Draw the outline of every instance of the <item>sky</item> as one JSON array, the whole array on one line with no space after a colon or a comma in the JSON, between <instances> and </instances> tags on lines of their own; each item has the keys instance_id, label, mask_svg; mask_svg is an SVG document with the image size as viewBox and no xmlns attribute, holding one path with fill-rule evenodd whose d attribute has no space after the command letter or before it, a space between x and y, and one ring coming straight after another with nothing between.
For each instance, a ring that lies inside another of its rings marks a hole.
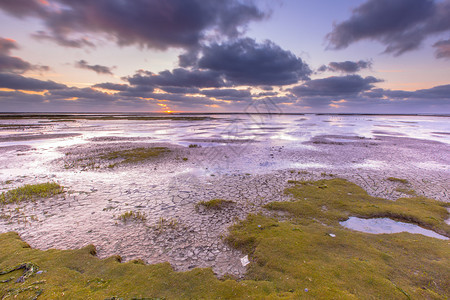
<instances>
[{"instance_id":1,"label":"sky","mask_svg":"<svg viewBox=\"0 0 450 300\"><path fill-rule=\"evenodd\" d=\"M450 0L169 0L0 0L0 112L273 112L296 113L419 113L450 114Z\"/></svg>"}]
</instances>

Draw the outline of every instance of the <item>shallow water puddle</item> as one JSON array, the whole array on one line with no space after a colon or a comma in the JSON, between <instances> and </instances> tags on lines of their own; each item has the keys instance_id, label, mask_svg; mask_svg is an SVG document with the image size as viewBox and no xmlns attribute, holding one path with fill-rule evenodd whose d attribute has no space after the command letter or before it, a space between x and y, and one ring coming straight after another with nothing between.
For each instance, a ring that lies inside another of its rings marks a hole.
<instances>
[{"instance_id":1,"label":"shallow water puddle","mask_svg":"<svg viewBox=\"0 0 450 300\"><path fill-rule=\"evenodd\" d=\"M350 217L349 219L340 223L340 225L350 229L367 233L375 234L394 233L407 232L415 234L420 234L431 237L446 240L448 240L448 238L442 235L438 234L433 231L425 229L419 226L413 224L395 221L391 219L387 218L380 218L366 219L355 217Z\"/></svg>"}]
</instances>

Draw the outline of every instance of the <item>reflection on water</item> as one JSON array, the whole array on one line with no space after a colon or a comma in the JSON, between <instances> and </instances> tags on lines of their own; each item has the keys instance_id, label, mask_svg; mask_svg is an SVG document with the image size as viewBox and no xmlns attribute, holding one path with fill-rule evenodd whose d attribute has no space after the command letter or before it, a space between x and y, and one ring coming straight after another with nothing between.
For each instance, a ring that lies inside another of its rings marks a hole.
<instances>
[{"instance_id":1,"label":"reflection on water","mask_svg":"<svg viewBox=\"0 0 450 300\"><path fill-rule=\"evenodd\" d=\"M202 137L207 138L220 137L224 139L254 139L258 141L275 143L278 141L283 144L288 143L296 144L305 141L314 136L331 134L336 135L374 138L377 134L381 134L379 128L383 126L382 135L398 135L415 138L419 138L450 143L450 134L436 134L436 132L448 132L449 117L417 116L356 116L308 115L299 119L296 115L274 115L266 116L262 122L256 123L251 116L241 115L226 115L216 119L199 121L174 121L158 120L150 121L120 120L116 121L110 120L101 121L95 120L80 120L68 123L56 123L42 127L30 127L25 129L27 134L42 134L68 132L82 133L85 139L108 135L134 137L149 137L155 139L155 142L169 140L174 143L184 144L185 139ZM9 129L0 131L0 138L5 138L14 134L25 133L21 130L13 131ZM26 120L28 125L41 124L42 120ZM15 120L0 120L0 125L12 124ZM31 142L18 142L15 144L40 144L39 140ZM11 145L15 143L5 141L0 142L0 146ZM352 142L349 140L335 137L333 141ZM43 143L50 143L46 139Z\"/></svg>"},{"instance_id":2,"label":"reflection on water","mask_svg":"<svg viewBox=\"0 0 450 300\"><path fill-rule=\"evenodd\" d=\"M382 218L364 219L356 217L350 217L349 219L339 223L343 226L350 229L367 233L376 234L390 234L394 233L407 232L415 234L421 234L430 237L446 240L448 240L448 238L433 231L425 229L419 226L413 224L395 221L391 219L387 218Z\"/></svg>"},{"instance_id":3,"label":"reflection on water","mask_svg":"<svg viewBox=\"0 0 450 300\"><path fill-rule=\"evenodd\" d=\"M400 136L438 141L450 144L450 134L447 134L450 117L418 116L374 116L352 115L341 116L333 115L261 115L255 116L239 114L214 116L210 119L197 121L183 120L178 121L166 120L91 120L81 119L74 122L65 122L45 123L45 119L15 120L0 120L0 125L19 124L28 126L17 130L12 130L6 126L0 126L0 147L11 146L30 146L32 150L25 153L29 157L23 165L30 166L30 162L36 163L32 170L38 173L44 170L46 163L63 155L64 148L94 142L107 142L109 136L111 142L118 142L127 138L134 142L169 143L185 147L196 143L203 148L220 147L219 159L239 152L238 158L231 158L228 163L231 173L233 168L248 172L270 171L291 168L317 168L328 169L350 164L347 160L330 162L325 154L319 157L313 155L298 157L282 157L284 152L294 150L318 154L330 144L346 145L362 142L377 142L376 137L382 127L385 136L401 135ZM377 169L390 167L382 156L381 160L367 158L351 160L352 168ZM82 134L75 137L64 137L49 139L15 140L11 138L21 134L29 135ZM448 165L422 161L414 163L417 168L448 170ZM21 168L10 161L2 164L3 174L13 174L6 169ZM0 162L18 158L14 152L2 157ZM250 154L245 151L251 143L252 149ZM327 136L315 140L319 136Z\"/></svg>"}]
</instances>

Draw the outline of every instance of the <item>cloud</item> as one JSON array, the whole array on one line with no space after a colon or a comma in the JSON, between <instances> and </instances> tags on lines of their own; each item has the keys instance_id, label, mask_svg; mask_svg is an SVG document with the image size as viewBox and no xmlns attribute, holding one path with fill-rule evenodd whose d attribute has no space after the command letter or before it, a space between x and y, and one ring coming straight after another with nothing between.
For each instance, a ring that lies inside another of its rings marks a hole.
<instances>
[{"instance_id":1,"label":"cloud","mask_svg":"<svg viewBox=\"0 0 450 300\"><path fill-rule=\"evenodd\" d=\"M50 99L56 99L63 100L77 98L82 100L86 103L86 100L93 101L97 103L104 102L111 102L118 99L115 95L112 95L95 90L91 88L78 88L72 87L70 88L68 87L64 89L54 90L50 91L46 96Z\"/></svg>"},{"instance_id":2,"label":"cloud","mask_svg":"<svg viewBox=\"0 0 450 300\"><path fill-rule=\"evenodd\" d=\"M200 93L208 97L212 97L217 99L226 100L237 100L239 101L250 100L252 99L252 95L250 91L248 90L226 89L214 89L212 90L202 90Z\"/></svg>"},{"instance_id":3,"label":"cloud","mask_svg":"<svg viewBox=\"0 0 450 300\"><path fill-rule=\"evenodd\" d=\"M441 113L450 110L450 85L443 85L427 89L423 89L415 91L389 90L374 88L356 94L342 95L320 95L302 96L296 105L303 107L307 107L310 112L335 112L358 113Z\"/></svg>"},{"instance_id":4,"label":"cloud","mask_svg":"<svg viewBox=\"0 0 450 300\"><path fill-rule=\"evenodd\" d=\"M92 70L98 74L104 74L113 75L111 68L105 66L97 65L90 65L84 60L80 60L75 63L75 66L82 69Z\"/></svg>"},{"instance_id":5,"label":"cloud","mask_svg":"<svg viewBox=\"0 0 450 300\"><path fill-rule=\"evenodd\" d=\"M14 16L21 18L27 16L38 16L44 14L45 8L40 1L36 0L2 0L0 3L0 8Z\"/></svg>"},{"instance_id":6,"label":"cloud","mask_svg":"<svg viewBox=\"0 0 450 300\"><path fill-rule=\"evenodd\" d=\"M54 42L59 45L65 47L79 48L84 47L95 47L95 44L84 37L78 38L71 38L67 37L62 33L56 32L52 34L52 35L44 31L38 31L34 33L31 36L38 40L46 40Z\"/></svg>"},{"instance_id":7,"label":"cloud","mask_svg":"<svg viewBox=\"0 0 450 300\"><path fill-rule=\"evenodd\" d=\"M124 91L128 89L129 87L129 85L124 84L106 83L99 83L92 86L95 87L109 90L118 91Z\"/></svg>"},{"instance_id":8,"label":"cloud","mask_svg":"<svg viewBox=\"0 0 450 300\"><path fill-rule=\"evenodd\" d=\"M20 49L17 44L14 40L2 38L0 36L0 72L19 73L23 73L29 70L48 71L50 67L44 66L33 65L30 63L25 61L18 57L11 56L10 54L12 50Z\"/></svg>"},{"instance_id":9,"label":"cloud","mask_svg":"<svg viewBox=\"0 0 450 300\"><path fill-rule=\"evenodd\" d=\"M349 75L338 77L336 76L308 81L301 85L291 89L291 92L300 97L311 96L327 96L340 97L359 94L360 92L367 91L373 88L373 84L382 81L371 76L366 77L364 78L358 75Z\"/></svg>"},{"instance_id":10,"label":"cloud","mask_svg":"<svg viewBox=\"0 0 450 300\"><path fill-rule=\"evenodd\" d=\"M17 43L13 40L12 39L0 38L0 54L9 55L12 49L18 49Z\"/></svg>"},{"instance_id":11,"label":"cloud","mask_svg":"<svg viewBox=\"0 0 450 300\"><path fill-rule=\"evenodd\" d=\"M386 46L385 52L400 55L408 51L414 50L420 47L423 42L428 36L439 33L445 32L450 30L450 1L436 2L432 0L369 0L364 3L353 10L351 17L345 21L334 25L333 30L326 37L329 43L330 48L335 49L342 49L347 47L351 44L361 40L377 40Z\"/></svg>"},{"instance_id":12,"label":"cloud","mask_svg":"<svg viewBox=\"0 0 450 300\"><path fill-rule=\"evenodd\" d=\"M100 34L115 41L120 45L138 45L151 48L166 49L170 47L187 48L197 47L207 34L216 33L222 36L237 37L249 22L263 19L268 15L251 1L230 0L226 1L218 0L135 0L131 1L115 0L93 0L87 1L53 0L49 6L43 2L35 0L1 0L0 8L14 16L23 18L28 16L41 18L47 29L36 34L37 38L51 39L63 46L78 47L93 44L87 37L91 34Z\"/></svg>"},{"instance_id":13,"label":"cloud","mask_svg":"<svg viewBox=\"0 0 450 300\"><path fill-rule=\"evenodd\" d=\"M191 70L180 68L178 68L171 71L163 71L156 74L146 71L135 74L134 76L124 78L132 85L144 85L158 87L194 87L199 88L227 86L220 73L215 71L207 70Z\"/></svg>"},{"instance_id":14,"label":"cloud","mask_svg":"<svg viewBox=\"0 0 450 300\"><path fill-rule=\"evenodd\" d=\"M435 48L436 48L435 56L438 58L450 58L450 39L446 40L442 40L437 42L432 46Z\"/></svg>"},{"instance_id":15,"label":"cloud","mask_svg":"<svg viewBox=\"0 0 450 300\"><path fill-rule=\"evenodd\" d=\"M198 62L198 67L202 69L206 69L222 73L228 81L236 85L286 85L296 83L300 80L308 80L311 72L307 64L291 52L287 51L270 41L266 41L263 43L256 43L254 39L244 38L229 42L225 42L221 44L214 43L208 46L203 47L202 52L202 56Z\"/></svg>"},{"instance_id":16,"label":"cloud","mask_svg":"<svg viewBox=\"0 0 450 300\"><path fill-rule=\"evenodd\" d=\"M350 61L338 62L331 62L327 65L329 66L323 65L317 70L320 72L329 71L336 72L351 73L355 73L361 71L362 69L366 69L371 67L373 62L361 60L357 62Z\"/></svg>"},{"instance_id":17,"label":"cloud","mask_svg":"<svg viewBox=\"0 0 450 300\"><path fill-rule=\"evenodd\" d=\"M389 90L376 90L380 95L388 99L403 99L401 100L410 99L431 99L450 100L450 84L446 85L442 85L427 89L422 89L414 91Z\"/></svg>"},{"instance_id":18,"label":"cloud","mask_svg":"<svg viewBox=\"0 0 450 300\"><path fill-rule=\"evenodd\" d=\"M200 90L198 88L182 87L175 87L171 86L169 87L161 87L159 88L168 93L177 94L195 94L200 93Z\"/></svg>"},{"instance_id":19,"label":"cloud","mask_svg":"<svg viewBox=\"0 0 450 300\"><path fill-rule=\"evenodd\" d=\"M32 78L25 77L17 74L0 73L0 88L6 88L16 90L38 91L63 89L67 86L51 81L44 81Z\"/></svg>"}]
</instances>

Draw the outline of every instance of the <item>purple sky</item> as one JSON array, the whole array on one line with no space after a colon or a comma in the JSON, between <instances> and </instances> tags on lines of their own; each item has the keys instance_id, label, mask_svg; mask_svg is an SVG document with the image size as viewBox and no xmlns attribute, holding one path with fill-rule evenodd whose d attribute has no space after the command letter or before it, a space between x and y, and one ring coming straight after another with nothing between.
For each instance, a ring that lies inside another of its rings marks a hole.
<instances>
[{"instance_id":1,"label":"purple sky","mask_svg":"<svg viewBox=\"0 0 450 300\"><path fill-rule=\"evenodd\" d=\"M450 0L323 0L319 1L297 0L58 0L0 0L0 112L223 112L243 112L250 106L269 105L282 112L377 113L450 113Z\"/></svg>"}]
</instances>

